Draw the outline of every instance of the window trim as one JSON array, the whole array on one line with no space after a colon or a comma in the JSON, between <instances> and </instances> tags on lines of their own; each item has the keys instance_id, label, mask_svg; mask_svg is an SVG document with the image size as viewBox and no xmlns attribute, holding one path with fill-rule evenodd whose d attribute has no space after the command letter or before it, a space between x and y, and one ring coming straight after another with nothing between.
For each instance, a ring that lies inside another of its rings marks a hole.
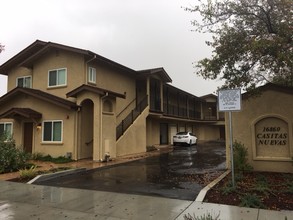
<instances>
[{"instance_id":1,"label":"window trim","mask_svg":"<svg viewBox=\"0 0 293 220\"><path fill-rule=\"evenodd\" d=\"M24 76L20 76L16 78L16 85L17 87L28 88L32 88L32 75L28 75ZM19 86L18 84L18 80L22 78L24 81L26 78L30 78L30 87L23 86Z\"/></svg>"},{"instance_id":2,"label":"window trim","mask_svg":"<svg viewBox=\"0 0 293 220\"><path fill-rule=\"evenodd\" d=\"M97 76L96 72L96 68L89 66L88 69L88 82L91 83L96 84L96 77ZM93 76L92 72L94 69L94 77ZM95 80L92 80L93 77L94 79L95 77Z\"/></svg>"},{"instance_id":3,"label":"window trim","mask_svg":"<svg viewBox=\"0 0 293 220\"><path fill-rule=\"evenodd\" d=\"M61 68L53 69L48 70L48 85L47 83L48 88L62 87L67 86L67 68L63 67L65 68ZM57 72L57 75L56 80L58 77L58 71L60 71L61 70L65 70L65 83L63 84L57 84L57 83L56 81L56 85L50 85L50 72L55 71Z\"/></svg>"},{"instance_id":4,"label":"window trim","mask_svg":"<svg viewBox=\"0 0 293 220\"><path fill-rule=\"evenodd\" d=\"M42 123L42 143L54 143L58 144L63 143L63 120L44 120ZM60 141L56 141L52 140L53 138L53 129L51 126L51 139L50 141L46 140L44 140L44 135L45 129L44 131L45 123L47 122L51 122L53 124L55 122L61 122L61 139Z\"/></svg>"},{"instance_id":5,"label":"window trim","mask_svg":"<svg viewBox=\"0 0 293 220\"><path fill-rule=\"evenodd\" d=\"M11 126L11 130L10 134L8 134L11 138L13 134L13 122L0 122L0 124L3 124L4 126L4 133L6 133L6 129L5 128L7 124L10 124Z\"/></svg>"}]
</instances>

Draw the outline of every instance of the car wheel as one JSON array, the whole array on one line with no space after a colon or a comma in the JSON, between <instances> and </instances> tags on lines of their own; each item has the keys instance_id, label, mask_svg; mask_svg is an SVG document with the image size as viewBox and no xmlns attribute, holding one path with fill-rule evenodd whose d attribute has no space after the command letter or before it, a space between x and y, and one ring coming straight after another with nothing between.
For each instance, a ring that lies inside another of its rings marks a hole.
<instances>
[{"instance_id":1,"label":"car wheel","mask_svg":"<svg viewBox=\"0 0 293 220\"><path fill-rule=\"evenodd\" d=\"M176 144L177 143L173 142L173 146L176 146Z\"/></svg>"},{"instance_id":2,"label":"car wheel","mask_svg":"<svg viewBox=\"0 0 293 220\"><path fill-rule=\"evenodd\" d=\"M189 141L189 146L192 146L192 140Z\"/></svg>"}]
</instances>

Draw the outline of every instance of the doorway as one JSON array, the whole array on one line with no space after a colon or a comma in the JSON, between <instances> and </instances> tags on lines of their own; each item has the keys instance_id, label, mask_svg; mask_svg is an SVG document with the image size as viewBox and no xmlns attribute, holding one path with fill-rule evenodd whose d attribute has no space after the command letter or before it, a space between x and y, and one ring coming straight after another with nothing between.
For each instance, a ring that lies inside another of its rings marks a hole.
<instances>
[{"instance_id":1,"label":"doorway","mask_svg":"<svg viewBox=\"0 0 293 220\"><path fill-rule=\"evenodd\" d=\"M23 138L24 136L23 141L23 147L24 151L28 153L32 153L33 136L33 123L31 122L25 122L24 125Z\"/></svg>"},{"instance_id":2,"label":"doorway","mask_svg":"<svg viewBox=\"0 0 293 220\"><path fill-rule=\"evenodd\" d=\"M168 144L168 125L167 123L164 123L160 124L160 142L161 146L163 144Z\"/></svg>"}]
</instances>

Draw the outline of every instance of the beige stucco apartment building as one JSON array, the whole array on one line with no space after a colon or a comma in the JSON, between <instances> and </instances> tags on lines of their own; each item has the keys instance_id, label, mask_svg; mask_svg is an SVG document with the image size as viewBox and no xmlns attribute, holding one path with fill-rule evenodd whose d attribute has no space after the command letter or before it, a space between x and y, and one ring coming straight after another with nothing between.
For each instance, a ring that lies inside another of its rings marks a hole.
<instances>
[{"instance_id":1,"label":"beige stucco apartment building","mask_svg":"<svg viewBox=\"0 0 293 220\"><path fill-rule=\"evenodd\" d=\"M171 85L171 79L163 68L159 68L136 71L90 51L50 42L46 42L37 40L0 66L0 74L8 75L8 92L0 98L0 131L13 135L17 145L28 152L49 154L53 156L69 156L76 160L86 158L97 160L103 159L106 153L113 158L122 155L145 152L148 146L172 144L172 136L178 131L191 131L197 135L198 139L203 141L225 139L224 114L217 112L217 97L213 95L198 97L177 88Z\"/></svg>"},{"instance_id":2,"label":"beige stucco apartment building","mask_svg":"<svg viewBox=\"0 0 293 220\"><path fill-rule=\"evenodd\" d=\"M266 85L259 87L256 94L246 93L242 95L242 104L241 111L232 113L233 141L241 142L248 151L248 163L253 166L254 170L262 171L285 172L293 172L293 132L292 128L293 124L293 88L271 84L266 84ZM227 150L228 167L230 167L230 146L229 141L226 142ZM230 141L229 129L227 129L226 139ZM226 117L226 127L229 128L229 121L229 117Z\"/></svg>"}]
</instances>

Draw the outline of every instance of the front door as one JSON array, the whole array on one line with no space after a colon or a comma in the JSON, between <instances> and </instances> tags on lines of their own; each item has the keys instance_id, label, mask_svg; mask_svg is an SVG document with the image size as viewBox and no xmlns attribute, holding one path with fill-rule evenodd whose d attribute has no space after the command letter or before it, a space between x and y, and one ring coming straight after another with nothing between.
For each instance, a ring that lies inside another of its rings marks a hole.
<instances>
[{"instance_id":1,"label":"front door","mask_svg":"<svg viewBox=\"0 0 293 220\"><path fill-rule=\"evenodd\" d=\"M23 140L24 151L28 153L32 153L33 136L33 123L31 122L25 122L24 125L24 142Z\"/></svg>"},{"instance_id":2,"label":"front door","mask_svg":"<svg viewBox=\"0 0 293 220\"><path fill-rule=\"evenodd\" d=\"M163 123L161 124L160 125L160 144L168 144L168 124Z\"/></svg>"}]
</instances>

